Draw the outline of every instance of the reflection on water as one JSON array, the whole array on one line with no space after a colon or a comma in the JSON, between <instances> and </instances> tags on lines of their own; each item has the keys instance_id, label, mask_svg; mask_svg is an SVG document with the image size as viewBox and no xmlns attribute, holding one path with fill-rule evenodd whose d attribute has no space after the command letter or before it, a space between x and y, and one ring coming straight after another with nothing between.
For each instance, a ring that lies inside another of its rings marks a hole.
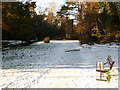
<instances>
[{"instance_id":1,"label":"reflection on water","mask_svg":"<svg viewBox=\"0 0 120 90\"><path fill-rule=\"evenodd\" d=\"M117 67L118 63L118 48L111 47L107 44L108 45L99 45L95 44L94 46L84 45L80 46L78 41L65 42L63 41L59 43L59 41L57 42L51 41L53 42L48 44L40 43L36 43L29 46L13 47L8 50L4 51L3 50L2 63L2 68L5 69L11 68L14 69L24 69L22 68L28 69L33 68L31 69L38 68L95 68L96 62L97 61L101 61L106 62L106 59L108 55L111 55L113 60L115 63L114 67ZM72 50L75 49L80 49L80 51L74 52L64 52L67 50ZM92 48L87 48L87 47L91 47Z\"/></svg>"}]
</instances>

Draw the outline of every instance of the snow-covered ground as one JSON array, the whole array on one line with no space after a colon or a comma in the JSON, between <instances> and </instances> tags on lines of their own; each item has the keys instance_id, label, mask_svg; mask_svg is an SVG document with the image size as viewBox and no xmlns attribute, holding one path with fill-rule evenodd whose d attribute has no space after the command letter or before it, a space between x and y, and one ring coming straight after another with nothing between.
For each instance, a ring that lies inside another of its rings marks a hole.
<instances>
[{"instance_id":1,"label":"snow-covered ground","mask_svg":"<svg viewBox=\"0 0 120 90\"><path fill-rule=\"evenodd\" d=\"M8 50L4 51L3 52L2 63L2 67L0 70L0 81L3 81L0 85L1 88L6 88L4 87L13 88L58 88L92 88L110 88L110 87L114 88L118 88L118 52L119 46L117 46L114 42L112 45L106 44L96 44L92 46L86 44L82 45L81 46L77 40L61 41L54 41L54 40L50 42L52 43L44 44L43 42L39 42L29 45L31 46L13 47ZM106 62L106 59L109 54L115 62L114 68L111 71L112 76L109 84L107 81L97 81L96 78L99 78L99 74L95 69L96 61L102 61ZM80 50L81 51L76 51L64 52L67 50L75 50L74 49Z\"/></svg>"}]
</instances>

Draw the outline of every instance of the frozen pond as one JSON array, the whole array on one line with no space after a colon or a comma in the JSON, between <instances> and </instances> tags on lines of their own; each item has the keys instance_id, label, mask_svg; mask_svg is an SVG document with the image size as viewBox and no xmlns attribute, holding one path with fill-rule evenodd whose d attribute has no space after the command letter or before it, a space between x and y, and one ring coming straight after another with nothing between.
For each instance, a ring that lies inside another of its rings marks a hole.
<instances>
[{"instance_id":1,"label":"frozen pond","mask_svg":"<svg viewBox=\"0 0 120 90\"><path fill-rule=\"evenodd\" d=\"M77 40L61 41L56 41L52 40L51 43L45 44L41 42L39 42L29 45L30 46L13 47L5 51L3 51L2 62L2 68L5 69L34 69L51 68L89 68L95 68L96 64L96 61L102 61L106 62L106 59L109 54L115 62L114 68L118 68L118 46L115 44L110 45L108 44L96 44L92 46L84 44L85 45L80 45L78 41ZM81 51L76 51L64 52L67 50L75 50L73 49L78 49Z\"/></svg>"}]
</instances>

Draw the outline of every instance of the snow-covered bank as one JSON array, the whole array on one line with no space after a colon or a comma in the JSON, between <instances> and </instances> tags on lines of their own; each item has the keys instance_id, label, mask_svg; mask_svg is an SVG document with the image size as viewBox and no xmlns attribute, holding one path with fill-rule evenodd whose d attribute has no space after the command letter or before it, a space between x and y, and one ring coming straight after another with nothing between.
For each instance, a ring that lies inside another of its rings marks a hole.
<instances>
[{"instance_id":1,"label":"snow-covered bank","mask_svg":"<svg viewBox=\"0 0 120 90\"><path fill-rule=\"evenodd\" d=\"M16 88L20 87L23 88L27 88L31 87L42 88L51 87L51 88L55 87L62 88L66 87L67 88L87 88L91 87L108 88L112 87L117 89L118 85L118 70L117 72L118 66L118 51L119 47L114 44L111 45L107 44L96 44L91 46L86 44L81 45L80 46L79 41L74 40L68 41L54 41L54 40L49 43L46 44L42 42L38 42L30 45L29 46L17 47L13 47L6 51L3 51L2 66L2 67L0 71L0 81L4 82L0 83L0 87L5 88L3 87ZM97 73L95 69L96 61L101 61L106 62L107 55L111 55L113 60L115 63L113 67L113 71L114 75L113 75L110 83L106 82L96 81L96 78L99 78L99 73ZM64 52L67 50L75 50L77 49L81 50L79 51Z\"/></svg>"},{"instance_id":2,"label":"snow-covered bank","mask_svg":"<svg viewBox=\"0 0 120 90\"><path fill-rule=\"evenodd\" d=\"M22 69L20 70L16 69L12 69L10 70L0 70L0 81L3 81L0 83L0 87L3 88L118 88L118 74L117 70L113 69L111 72L111 78L110 82L106 81L101 81L95 80L100 78L100 74L94 69ZM105 77L102 79L108 80Z\"/></svg>"}]
</instances>

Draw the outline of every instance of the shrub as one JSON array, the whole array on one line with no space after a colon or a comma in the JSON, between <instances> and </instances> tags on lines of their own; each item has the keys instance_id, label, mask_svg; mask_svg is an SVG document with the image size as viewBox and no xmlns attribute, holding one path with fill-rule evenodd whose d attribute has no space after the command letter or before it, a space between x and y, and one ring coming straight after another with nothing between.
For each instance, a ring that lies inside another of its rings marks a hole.
<instances>
[{"instance_id":1,"label":"shrub","mask_svg":"<svg viewBox=\"0 0 120 90\"><path fill-rule=\"evenodd\" d=\"M44 43L50 43L50 37L45 37L44 39Z\"/></svg>"}]
</instances>

